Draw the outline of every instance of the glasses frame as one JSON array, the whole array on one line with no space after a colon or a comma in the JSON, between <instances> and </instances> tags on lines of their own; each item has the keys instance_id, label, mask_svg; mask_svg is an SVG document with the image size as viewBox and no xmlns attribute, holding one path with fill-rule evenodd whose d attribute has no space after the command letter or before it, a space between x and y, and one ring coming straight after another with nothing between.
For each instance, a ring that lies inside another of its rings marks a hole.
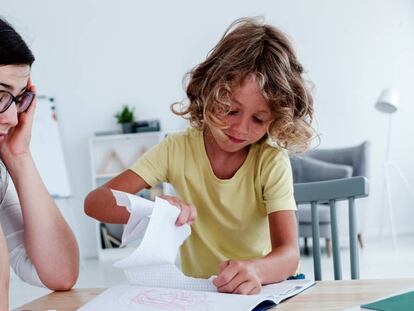
<instances>
[{"instance_id":1,"label":"glasses frame","mask_svg":"<svg viewBox=\"0 0 414 311\"><path fill-rule=\"evenodd\" d=\"M15 96L8 91L6 90L0 90L0 92L8 93L9 94L11 99L7 105L1 110L0 109L0 113L3 113L9 109L13 102L17 105L17 103L19 103L22 97L23 97L26 95L32 95L32 97L31 101L27 107L24 111L18 111L18 113L21 113L27 111L28 107L29 108L33 101L36 95L34 92L28 91L27 90L23 93L17 96Z\"/></svg>"}]
</instances>

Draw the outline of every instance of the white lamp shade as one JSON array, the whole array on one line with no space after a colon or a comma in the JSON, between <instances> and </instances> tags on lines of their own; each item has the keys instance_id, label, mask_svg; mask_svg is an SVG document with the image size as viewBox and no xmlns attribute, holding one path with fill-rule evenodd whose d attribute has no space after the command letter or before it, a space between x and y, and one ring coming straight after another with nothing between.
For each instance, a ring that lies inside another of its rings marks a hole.
<instances>
[{"instance_id":1,"label":"white lamp shade","mask_svg":"<svg viewBox=\"0 0 414 311\"><path fill-rule=\"evenodd\" d=\"M384 113L394 113L398 110L399 104L399 94L397 89L393 88L389 88L382 91L375 105L376 109Z\"/></svg>"}]
</instances>

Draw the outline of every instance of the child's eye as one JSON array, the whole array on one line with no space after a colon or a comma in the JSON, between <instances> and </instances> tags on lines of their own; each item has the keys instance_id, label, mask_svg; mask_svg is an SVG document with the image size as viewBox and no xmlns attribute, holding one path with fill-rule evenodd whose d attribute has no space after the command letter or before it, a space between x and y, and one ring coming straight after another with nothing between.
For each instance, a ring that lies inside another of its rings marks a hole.
<instances>
[{"instance_id":1,"label":"child's eye","mask_svg":"<svg viewBox=\"0 0 414 311\"><path fill-rule=\"evenodd\" d=\"M228 112L228 115L232 116L230 115L235 115L239 112L235 110L232 110Z\"/></svg>"},{"instance_id":2,"label":"child's eye","mask_svg":"<svg viewBox=\"0 0 414 311\"><path fill-rule=\"evenodd\" d=\"M260 124L262 124L264 121L261 119L257 117L253 117L254 122Z\"/></svg>"}]
</instances>

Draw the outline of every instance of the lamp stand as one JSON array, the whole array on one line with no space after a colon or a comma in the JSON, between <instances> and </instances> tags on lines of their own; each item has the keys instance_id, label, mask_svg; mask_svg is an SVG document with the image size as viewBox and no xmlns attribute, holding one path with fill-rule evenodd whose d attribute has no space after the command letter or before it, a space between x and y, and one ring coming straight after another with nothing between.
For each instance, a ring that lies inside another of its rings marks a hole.
<instances>
[{"instance_id":1,"label":"lamp stand","mask_svg":"<svg viewBox=\"0 0 414 311\"><path fill-rule=\"evenodd\" d=\"M386 153L386 159L384 163L384 172L382 198L381 202L382 206L382 215L380 225L380 235L382 240L383 234L385 215L385 209L387 208L389 217L392 240L393 245L396 250L397 246L397 242L395 229L394 216L394 211L390 178L391 169L393 170L403 182L410 195L414 198L414 190L410 185L408 181L396 163L390 160L391 129L392 127L392 113L389 116L387 136Z\"/></svg>"}]
</instances>

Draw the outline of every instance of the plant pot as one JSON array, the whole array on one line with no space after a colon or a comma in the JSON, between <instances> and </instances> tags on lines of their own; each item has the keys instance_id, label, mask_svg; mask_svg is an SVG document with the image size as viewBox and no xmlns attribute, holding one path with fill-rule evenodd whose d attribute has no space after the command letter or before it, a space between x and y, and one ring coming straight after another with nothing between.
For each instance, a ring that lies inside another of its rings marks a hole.
<instances>
[{"instance_id":1,"label":"plant pot","mask_svg":"<svg viewBox=\"0 0 414 311\"><path fill-rule=\"evenodd\" d=\"M124 134L133 133L135 132L135 127L133 122L129 122L131 123L123 123L121 124L122 128L122 131Z\"/></svg>"}]
</instances>

